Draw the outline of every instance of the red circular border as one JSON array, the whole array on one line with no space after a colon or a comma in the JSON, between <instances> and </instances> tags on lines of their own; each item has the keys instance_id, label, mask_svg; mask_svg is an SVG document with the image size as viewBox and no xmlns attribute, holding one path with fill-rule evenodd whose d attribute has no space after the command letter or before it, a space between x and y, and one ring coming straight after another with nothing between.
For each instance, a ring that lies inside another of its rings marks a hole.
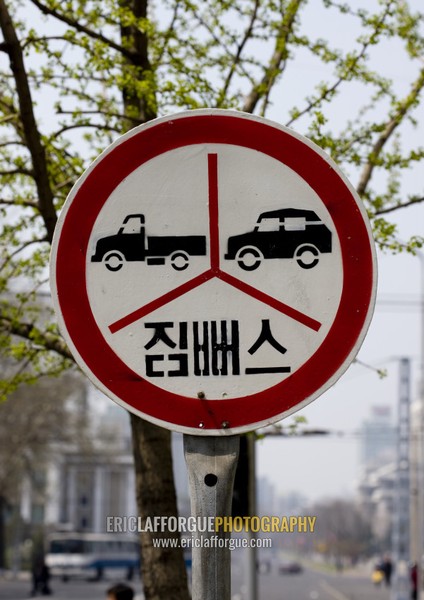
<instances>
[{"instance_id":1,"label":"red circular border","mask_svg":"<svg viewBox=\"0 0 424 600\"><path fill-rule=\"evenodd\" d=\"M114 395L123 401L128 408L136 410L168 427L197 429L202 421L205 430L219 430L223 421L227 421L231 429L240 428L270 420L296 406L322 388L342 367L352 351L366 323L373 292L374 270L370 237L361 212L351 191L327 160L298 138L265 122L234 115L203 114L163 120L122 139L96 163L95 168L86 173L75 192L59 231L55 268L57 296L67 332L87 368ZM316 192L331 215L340 240L344 273L343 292L336 317L324 341L315 353L302 367L277 385L256 394L227 400L201 400L177 395L157 387L128 368L105 341L93 316L87 293L85 276L87 247L94 223L102 207L116 186L135 169L145 162L163 153L183 146L204 143L231 144L257 150L278 160L298 173Z\"/></svg>"}]
</instances>

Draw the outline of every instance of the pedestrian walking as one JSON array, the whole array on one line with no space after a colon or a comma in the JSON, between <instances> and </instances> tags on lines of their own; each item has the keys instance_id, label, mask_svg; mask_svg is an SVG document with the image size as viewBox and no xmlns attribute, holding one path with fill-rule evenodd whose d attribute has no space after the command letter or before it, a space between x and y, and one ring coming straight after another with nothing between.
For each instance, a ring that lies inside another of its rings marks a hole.
<instances>
[{"instance_id":1,"label":"pedestrian walking","mask_svg":"<svg viewBox=\"0 0 424 600\"><path fill-rule=\"evenodd\" d=\"M417 564L413 563L411 567L410 573L411 587L411 600L417 600L418 588L417 584L418 578L417 580L418 575L417 570Z\"/></svg>"},{"instance_id":2,"label":"pedestrian walking","mask_svg":"<svg viewBox=\"0 0 424 600\"><path fill-rule=\"evenodd\" d=\"M391 579L393 567L392 562L389 555L385 555L385 556L382 563L382 571L384 576L384 580L387 587L391 586Z\"/></svg>"},{"instance_id":3,"label":"pedestrian walking","mask_svg":"<svg viewBox=\"0 0 424 600\"><path fill-rule=\"evenodd\" d=\"M49 595L52 593L49 586L50 574L48 566L45 564L44 559L39 557L34 562L32 573L33 587L31 593L32 598L40 593L42 595Z\"/></svg>"}]
</instances>

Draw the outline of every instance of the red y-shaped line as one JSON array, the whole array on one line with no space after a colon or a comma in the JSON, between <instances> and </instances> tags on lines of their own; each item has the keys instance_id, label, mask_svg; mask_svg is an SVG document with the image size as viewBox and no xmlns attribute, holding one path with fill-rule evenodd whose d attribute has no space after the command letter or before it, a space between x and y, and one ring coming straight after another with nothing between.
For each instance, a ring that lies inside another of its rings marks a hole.
<instances>
[{"instance_id":1,"label":"red y-shaped line","mask_svg":"<svg viewBox=\"0 0 424 600\"><path fill-rule=\"evenodd\" d=\"M115 333L136 321L196 288L215 277L232 286L242 292L269 306L315 331L319 330L321 326L320 322L286 304L221 270L220 265L219 228L218 173L217 154L210 153L208 157L208 183L209 217L210 257L210 268L201 274L116 321L109 326L111 333Z\"/></svg>"},{"instance_id":2,"label":"red y-shaped line","mask_svg":"<svg viewBox=\"0 0 424 600\"><path fill-rule=\"evenodd\" d=\"M219 244L219 226L218 221L219 217L218 212L218 179L217 154L208 154L208 179L209 219L210 241L210 257L211 271L217 275L219 274L220 267Z\"/></svg>"}]
</instances>

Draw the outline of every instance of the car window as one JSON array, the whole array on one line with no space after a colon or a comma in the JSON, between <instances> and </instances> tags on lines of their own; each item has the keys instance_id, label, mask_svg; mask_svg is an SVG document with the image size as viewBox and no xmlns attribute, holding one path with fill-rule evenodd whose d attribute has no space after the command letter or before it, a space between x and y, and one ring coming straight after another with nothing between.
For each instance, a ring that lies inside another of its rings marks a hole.
<instances>
[{"instance_id":1,"label":"car window","mask_svg":"<svg viewBox=\"0 0 424 600\"><path fill-rule=\"evenodd\" d=\"M279 231L280 225L280 220L277 218L264 218L259 221L256 230L260 232L268 232Z\"/></svg>"},{"instance_id":2,"label":"car window","mask_svg":"<svg viewBox=\"0 0 424 600\"><path fill-rule=\"evenodd\" d=\"M302 231L306 229L306 222L305 217L291 217L289 218L285 218L284 223L284 229L287 231Z\"/></svg>"},{"instance_id":3,"label":"car window","mask_svg":"<svg viewBox=\"0 0 424 600\"><path fill-rule=\"evenodd\" d=\"M141 228L142 224L140 221L140 218L135 217L130 219L129 219L127 223L124 223L120 229L120 233L123 234L127 234L140 233Z\"/></svg>"}]
</instances>

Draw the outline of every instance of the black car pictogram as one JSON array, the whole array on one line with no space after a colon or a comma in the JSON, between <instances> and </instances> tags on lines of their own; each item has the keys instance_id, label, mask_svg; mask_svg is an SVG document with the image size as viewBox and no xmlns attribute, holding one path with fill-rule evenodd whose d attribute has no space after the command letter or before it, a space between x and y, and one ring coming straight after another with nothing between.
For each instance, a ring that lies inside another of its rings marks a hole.
<instances>
[{"instance_id":1,"label":"black car pictogram","mask_svg":"<svg viewBox=\"0 0 424 600\"><path fill-rule=\"evenodd\" d=\"M97 241L95 252L91 258L92 262L104 262L106 267L111 271L119 271L125 261L145 261L149 265L164 265L168 257L172 267L179 272L188 267L190 256L206 256L206 236L195 235L191 236L147 236L145 230L145 219L143 214L131 214L126 216L117 234L101 238Z\"/></svg>"},{"instance_id":2,"label":"black car pictogram","mask_svg":"<svg viewBox=\"0 0 424 600\"><path fill-rule=\"evenodd\" d=\"M225 260L236 260L238 264L243 270L249 271L256 270L264 259L283 259L294 258L301 268L310 269L318 265L320 253L330 253L332 249L332 234L330 230L313 211L300 209L288 208L261 213L253 231L229 237Z\"/></svg>"}]
</instances>

